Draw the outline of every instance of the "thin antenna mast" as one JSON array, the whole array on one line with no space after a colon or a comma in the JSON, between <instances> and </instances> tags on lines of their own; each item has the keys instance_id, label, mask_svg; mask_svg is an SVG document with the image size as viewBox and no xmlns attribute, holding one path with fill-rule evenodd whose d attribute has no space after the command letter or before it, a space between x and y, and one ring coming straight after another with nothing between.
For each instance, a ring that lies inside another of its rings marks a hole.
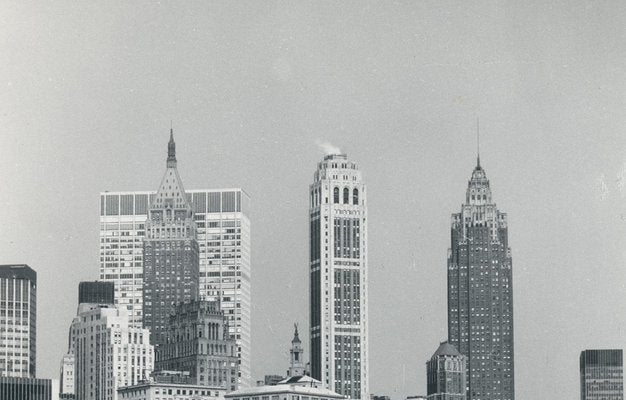
<instances>
[{"instance_id":1,"label":"thin antenna mast","mask_svg":"<svg viewBox=\"0 0 626 400\"><path fill-rule=\"evenodd\" d=\"M480 132L479 117L477 117L477 132L476 130L477 138L477 166L480 167Z\"/></svg>"}]
</instances>

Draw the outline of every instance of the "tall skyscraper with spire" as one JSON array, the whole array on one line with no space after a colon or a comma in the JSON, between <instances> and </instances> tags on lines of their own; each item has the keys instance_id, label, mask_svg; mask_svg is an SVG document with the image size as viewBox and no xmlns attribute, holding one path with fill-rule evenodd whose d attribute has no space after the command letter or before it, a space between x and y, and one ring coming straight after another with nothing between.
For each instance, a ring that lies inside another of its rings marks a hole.
<instances>
[{"instance_id":1,"label":"tall skyscraper with spire","mask_svg":"<svg viewBox=\"0 0 626 400\"><path fill-rule=\"evenodd\" d=\"M143 275L144 279L143 298L143 326L151 331L151 343L155 345L155 351L159 352L159 346L165 343L170 314L178 303L197 299L199 287L199 247L196 238L197 229L192 210L178 172L173 135L171 130L168 146L167 168L158 190L149 207L143 243Z\"/></svg>"},{"instance_id":2,"label":"tall skyscraper with spire","mask_svg":"<svg viewBox=\"0 0 626 400\"><path fill-rule=\"evenodd\" d=\"M365 187L357 164L348 160L345 154L326 155L318 165L313 182L310 186L310 208L309 212L310 228L310 332L311 376L324 384L326 388L353 399L369 400L368 330L367 239L367 207Z\"/></svg>"},{"instance_id":3,"label":"tall skyscraper with spire","mask_svg":"<svg viewBox=\"0 0 626 400\"><path fill-rule=\"evenodd\" d=\"M467 400L514 400L514 352L512 262L508 239L507 215L499 211L493 200L489 182L477 156L476 166L469 181L465 201L460 212L452 215L451 244L448 254L448 328L449 341L467 358Z\"/></svg>"}]
</instances>

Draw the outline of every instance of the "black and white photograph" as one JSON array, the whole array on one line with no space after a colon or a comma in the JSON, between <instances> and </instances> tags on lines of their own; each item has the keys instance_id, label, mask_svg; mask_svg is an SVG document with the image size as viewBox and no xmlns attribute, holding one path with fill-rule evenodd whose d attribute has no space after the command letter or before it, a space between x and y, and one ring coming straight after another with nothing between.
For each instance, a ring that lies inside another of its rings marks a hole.
<instances>
[{"instance_id":1,"label":"black and white photograph","mask_svg":"<svg viewBox=\"0 0 626 400\"><path fill-rule=\"evenodd\" d=\"M623 351L626 344L626 2L589 0L369 1L121 1L5 1L0 6L0 400L624 400Z\"/></svg>"}]
</instances>

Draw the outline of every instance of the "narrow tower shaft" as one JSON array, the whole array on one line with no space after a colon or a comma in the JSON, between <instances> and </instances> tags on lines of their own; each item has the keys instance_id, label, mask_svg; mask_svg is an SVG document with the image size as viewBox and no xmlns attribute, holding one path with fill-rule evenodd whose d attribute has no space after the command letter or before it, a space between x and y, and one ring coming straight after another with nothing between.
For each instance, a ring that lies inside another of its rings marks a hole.
<instances>
[{"instance_id":1,"label":"narrow tower shaft","mask_svg":"<svg viewBox=\"0 0 626 400\"><path fill-rule=\"evenodd\" d=\"M478 160L468 185L465 202L460 213L452 215L451 242L448 258L448 330L449 340L467 359L467 400L514 400L514 360L512 266L511 253L508 243L508 231L506 214L499 211L493 201L488 179Z\"/></svg>"},{"instance_id":2,"label":"narrow tower shaft","mask_svg":"<svg viewBox=\"0 0 626 400\"><path fill-rule=\"evenodd\" d=\"M367 206L365 189L358 166L347 159L346 155L327 155L319 164L310 188L310 263L310 334L311 376L321 381L326 388L353 399L369 400L369 386L367 311L368 307L367 270Z\"/></svg>"},{"instance_id":3,"label":"narrow tower shaft","mask_svg":"<svg viewBox=\"0 0 626 400\"><path fill-rule=\"evenodd\" d=\"M196 226L191 208L176 167L175 145L171 131L168 149L167 168L157 192L149 207L146 223L146 232L143 244L144 278L143 303L143 326L151 330L151 343L155 345L155 350L159 353L161 344L165 343L168 322L170 314L178 303L198 298L199 282L199 252L196 237Z\"/></svg>"}]
</instances>

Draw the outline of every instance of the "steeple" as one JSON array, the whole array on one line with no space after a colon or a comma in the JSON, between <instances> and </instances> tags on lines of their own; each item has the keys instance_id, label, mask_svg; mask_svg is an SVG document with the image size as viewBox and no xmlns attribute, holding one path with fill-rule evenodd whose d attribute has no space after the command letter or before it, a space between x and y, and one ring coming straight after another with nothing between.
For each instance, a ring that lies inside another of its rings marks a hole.
<instances>
[{"instance_id":1,"label":"steeple","mask_svg":"<svg viewBox=\"0 0 626 400\"><path fill-rule=\"evenodd\" d=\"M287 373L289 377L300 376L305 375L305 371L303 357L303 350L301 346L301 342L299 338L297 324L294 324L295 331L294 333L294 337L292 341L292 346L290 350L290 367Z\"/></svg>"},{"instance_id":2,"label":"steeple","mask_svg":"<svg viewBox=\"0 0 626 400\"><path fill-rule=\"evenodd\" d=\"M176 209L182 212L174 212L171 217L183 218L191 213L191 207L185 191L180 177L177 170L177 164L174 138L173 137L173 129L171 129L168 147L167 168L157 192L151 203L150 208L154 210L165 208Z\"/></svg>"},{"instance_id":3,"label":"steeple","mask_svg":"<svg viewBox=\"0 0 626 400\"><path fill-rule=\"evenodd\" d=\"M298 327L296 323L294 323L295 332L294 333L294 338L292 339L292 343L301 343L298 332Z\"/></svg>"},{"instance_id":4,"label":"steeple","mask_svg":"<svg viewBox=\"0 0 626 400\"><path fill-rule=\"evenodd\" d=\"M168 150L167 167L170 168L175 168L176 166L176 154L175 144L173 136L173 128L171 128L170 133L170 137L168 145Z\"/></svg>"}]
</instances>

